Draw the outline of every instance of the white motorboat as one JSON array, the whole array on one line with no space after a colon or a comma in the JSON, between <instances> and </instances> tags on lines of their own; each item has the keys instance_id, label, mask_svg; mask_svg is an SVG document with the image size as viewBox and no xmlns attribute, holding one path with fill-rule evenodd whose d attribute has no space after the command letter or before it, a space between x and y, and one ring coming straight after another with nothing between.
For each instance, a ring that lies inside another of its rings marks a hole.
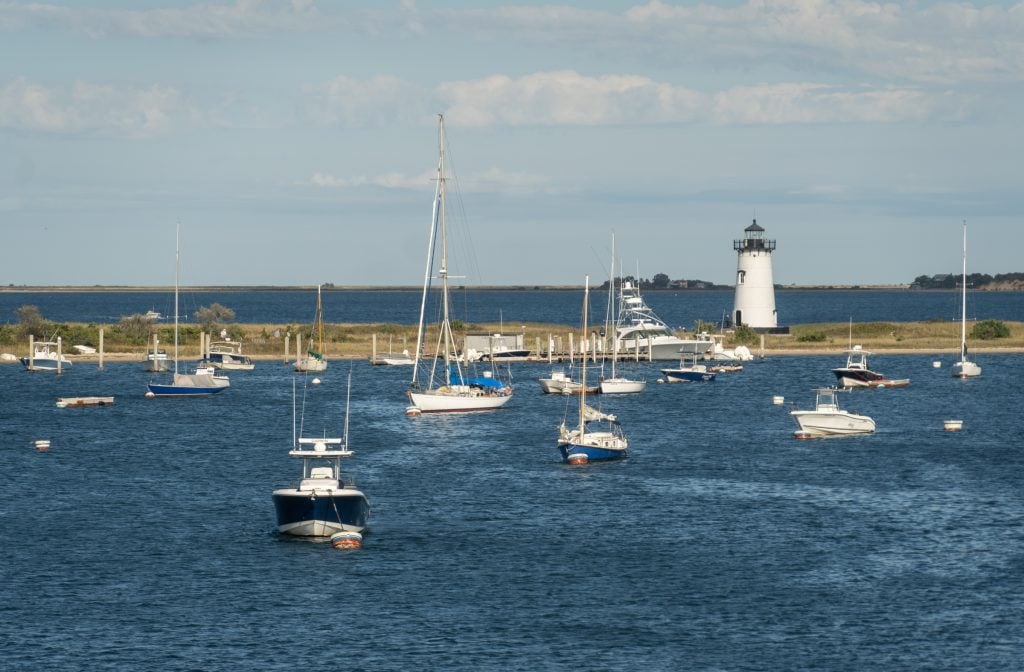
<instances>
[{"instance_id":1,"label":"white motorboat","mask_svg":"<svg viewBox=\"0 0 1024 672\"><path fill-rule=\"evenodd\" d=\"M847 351L847 360L846 365L832 370L837 379L839 386L844 388L857 387L869 387L873 388L890 387L905 387L909 385L909 379L890 379L879 373L871 370L868 366L868 356L873 353L863 350L861 345L855 345Z\"/></svg>"},{"instance_id":2,"label":"white motorboat","mask_svg":"<svg viewBox=\"0 0 1024 672\"><path fill-rule=\"evenodd\" d=\"M240 370L245 371L254 370L255 366L250 357L242 353L242 344L237 341L226 340L211 342L206 359L215 368L225 370Z\"/></svg>"},{"instance_id":3,"label":"white motorboat","mask_svg":"<svg viewBox=\"0 0 1024 672\"><path fill-rule=\"evenodd\" d=\"M960 360L951 367L953 377L962 378L976 377L981 375L981 366L969 360L966 339L966 283L967 229L966 221L963 221L963 255L962 290L961 302L962 306Z\"/></svg>"},{"instance_id":4,"label":"white motorboat","mask_svg":"<svg viewBox=\"0 0 1024 672\"><path fill-rule=\"evenodd\" d=\"M619 310L615 330L616 346L618 350L626 356L633 354L640 359L670 361L679 359L681 355L702 355L714 347L714 341L701 335L694 339L683 339L675 336L665 322L659 318L645 302L639 291L632 281L625 281L620 285L619 296Z\"/></svg>"},{"instance_id":5,"label":"white motorboat","mask_svg":"<svg viewBox=\"0 0 1024 672\"><path fill-rule=\"evenodd\" d=\"M862 434L874 432L876 427L874 420L869 417L840 409L836 396L839 391L836 387L816 388L815 410L794 410L790 413L800 427L797 436L820 436Z\"/></svg>"},{"instance_id":6,"label":"white motorboat","mask_svg":"<svg viewBox=\"0 0 1024 672\"><path fill-rule=\"evenodd\" d=\"M34 371L53 371L57 370L59 361L61 367L70 367L73 363L62 353L58 353L58 343L55 341L35 341L32 348L32 355L20 358L21 362L27 370Z\"/></svg>"},{"instance_id":7,"label":"white motorboat","mask_svg":"<svg viewBox=\"0 0 1024 672\"><path fill-rule=\"evenodd\" d=\"M569 395L582 393L584 389L582 382L574 381L570 375L566 374L564 370L553 370L549 377L537 379L543 392L549 394L564 394ZM601 391L598 385L592 385L585 391L592 394Z\"/></svg>"}]
</instances>

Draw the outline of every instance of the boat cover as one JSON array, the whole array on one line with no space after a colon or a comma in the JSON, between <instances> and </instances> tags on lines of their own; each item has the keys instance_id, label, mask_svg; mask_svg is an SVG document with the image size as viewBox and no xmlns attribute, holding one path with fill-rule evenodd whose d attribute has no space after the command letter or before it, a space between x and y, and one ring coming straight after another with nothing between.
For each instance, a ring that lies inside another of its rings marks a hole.
<instances>
[{"instance_id":1,"label":"boat cover","mask_svg":"<svg viewBox=\"0 0 1024 672\"><path fill-rule=\"evenodd\" d=\"M490 376L479 376L469 377L461 375L459 367L455 364L450 364L450 382L454 385L464 385L475 386L487 389L500 390L506 386L503 383L495 378Z\"/></svg>"}]
</instances>

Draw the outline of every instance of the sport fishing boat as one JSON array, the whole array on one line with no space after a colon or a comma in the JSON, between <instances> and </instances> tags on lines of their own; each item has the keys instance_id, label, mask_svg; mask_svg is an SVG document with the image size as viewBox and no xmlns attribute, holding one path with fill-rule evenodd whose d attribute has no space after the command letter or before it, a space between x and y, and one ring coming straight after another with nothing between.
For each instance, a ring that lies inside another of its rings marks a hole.
<instances>
[{"instance_id":1,"label":"sport fishing boat","mask_svg":"<svg viewBox=\"0 0 1024 672\"><path fill-rule=\"evenodd\" d=\"M348 445L348 399L346 409L342 438L295 438L289 455L302 461L301 479L295 487L275 489L272 494L279 533L304 537L330 537L338 533L362 533L366 528L371 508L365 494L356 488L354 478L341 472L341 460L355 455ZM295 437L295 397L293 380L293 437ZM351 386L351 371L349 377L349 391Z\"/></svg>"},{"instance_id":2,"label":"sport fishing boat","mask_svg":"<svg viewBox=\"0 0 1024 672\"><path fill-rule=\"evenodd\" d=\"M224 370L242 370L247 371L255 369L255 365L249 356L242 353L242 344L237 341L215 341L210 344L206 359L214 368Z\"/></svg>"},{"instance_id":3,"label":"sport fishing boat","mask_svg":"<svg viewBox=\"0 0 1024 672\"><path fill-rule=\"evenodd\" d=\"M646 303L640 293L639 288L630 281L625 281L620 284L619 295L619 310L615 329L616 347L618 352L625 356L632 354L641 359L664 361L676 360L685 355L702 355L715 346L711 339L700 336L694 339L683 339L674 335L666 323L658 317Z\"/></svg>"},{"instance_id":4,"label":"sport fishing boat","mask_svg":"<svg viewBox=\"0 0 1024 672\"><path fill-rule=\"evenodd\" d=\"M864 350L860 345L854 345L847 353L847 365L831 370L837 379L839 387L849 388L856 387L904 387L910 384L909 379L890 379L882 374L871 370L868 366L868 356L874 354Z\"/></svg>"},{"instance_id":5,"label":"sport fishing boat","mask_svg":"<svg viewBox=\"0 0 1024 672\"><path fill-rule=\"evenodd\" d=\"M816 389L815 410L792 410L791 415L796 421L800 429L796 434L800 438L833 435L846 435L871 433L875 431L875 423L872 418L840 409L836 395L840 390L830 387Z\"/></svg>"}]
</instances>

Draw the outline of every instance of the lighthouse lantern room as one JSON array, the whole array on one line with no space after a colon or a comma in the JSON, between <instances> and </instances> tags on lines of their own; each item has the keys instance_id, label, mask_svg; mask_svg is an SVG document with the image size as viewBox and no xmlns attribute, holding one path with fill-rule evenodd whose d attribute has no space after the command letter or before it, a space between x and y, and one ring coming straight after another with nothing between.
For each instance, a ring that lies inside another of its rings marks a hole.
<instances>
[{"instance_id":1,"label":"lighthouse lantern room","mask_svg":"<svg viewBox=\"0 0 1024 672\"><path fill-rule=\"evenodd\" d=\"M772 268L772 254L776 246L776 241L765 239L765 230L755 221L744 230L743 240L734 240L734 248L738 254L737 270L733 316L733 325L738 326L745 325L757 330L770 330L778 327Z\"/></svg>"}]
</instances>

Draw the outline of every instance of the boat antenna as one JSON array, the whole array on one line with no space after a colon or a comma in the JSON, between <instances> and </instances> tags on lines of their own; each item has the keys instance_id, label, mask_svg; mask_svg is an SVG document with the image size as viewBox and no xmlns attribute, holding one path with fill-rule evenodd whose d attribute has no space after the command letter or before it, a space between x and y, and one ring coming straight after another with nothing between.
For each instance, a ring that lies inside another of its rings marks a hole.
<instances>
[{"instance_id":1,"label":"boat antenna","mask_svg":"<svg viewBox=\"0 0 1024 672\"><path fill-rule=\"evenodd\" d=\"M343 435L342 450L348 451L349 437L349 419L350 397L352 373L352 366L350 362L350 369L348 373L346 399L346 410L344 418Z\"/></svg>"},{"instance_id":2,"label":"boat antenna","mask_svg":"<svg viewBox=\"0 0 1024 672\"><path fill-rule=\"evenodd\" d=\"M297 445L297 439L296 430L297 426L296 405L296 381L293 375L293 386L292 393L293 409L292 407L293 415L293 439L292 448L295 449Z\"/></svg>"}]
</instances>

